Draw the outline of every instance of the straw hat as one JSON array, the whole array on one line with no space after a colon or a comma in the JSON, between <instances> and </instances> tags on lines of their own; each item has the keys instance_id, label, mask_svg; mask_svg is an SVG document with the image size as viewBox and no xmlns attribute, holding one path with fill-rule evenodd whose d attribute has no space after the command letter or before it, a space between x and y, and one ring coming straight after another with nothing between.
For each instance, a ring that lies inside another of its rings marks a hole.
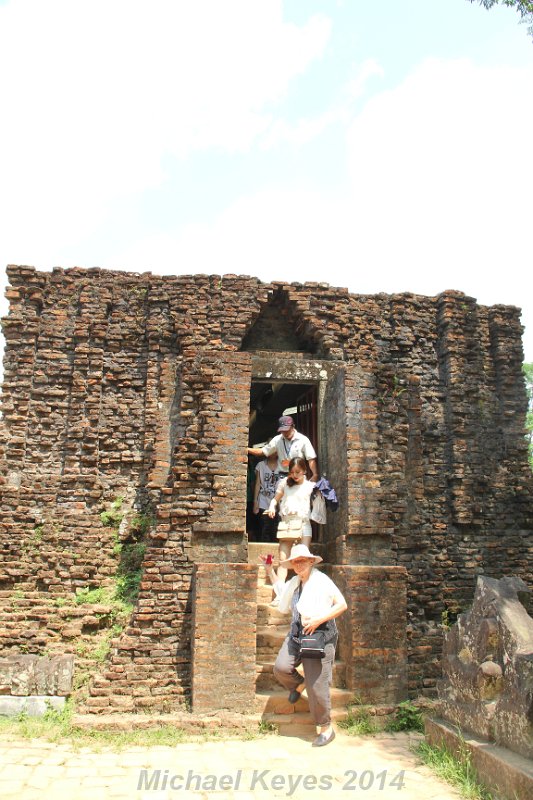
<instances>
[{"instance_id":1,"label":"straw hat","mask_svg":"<svg viewBox=\"0 0 533 800\"><path fill-rule=\"evenodd\" d=\"M285 560L280 562L280 566L290 566L291 562L299 558L304 558L313 559L315 564L317 564L323 561L322 557L312 554L306 545L299 544L292 547L291 552L289 558Z\"/></svg>"}]
</instances>

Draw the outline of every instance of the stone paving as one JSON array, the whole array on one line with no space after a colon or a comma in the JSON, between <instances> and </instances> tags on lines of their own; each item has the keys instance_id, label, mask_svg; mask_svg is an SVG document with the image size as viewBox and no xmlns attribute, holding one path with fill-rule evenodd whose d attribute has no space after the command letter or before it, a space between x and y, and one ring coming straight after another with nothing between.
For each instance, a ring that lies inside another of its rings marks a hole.
<instances>
[{"instance_id":1,"label":"stone paving","mask_svg":"<svg viewBox=\"0 0 533 800\"><path fill-rule=\"evenodd\" d=\"M379 734L373 737L354 737L338 732L336 740L326 747L311 749L308 735L281 736L273 735L251 740L195 741L174 746L129 747L120 751L51 743L40 740L0 740L0 797L21 800L111 800L122 798L130 800L172 800L176 798L224 798L228 800L250 800L257 798L294 798L298 800L321 798L364 798L370 800L457 800L459 793L435 777L419 760L412 750L421 736L405 734Z\"/></svg>"}]
</instances>

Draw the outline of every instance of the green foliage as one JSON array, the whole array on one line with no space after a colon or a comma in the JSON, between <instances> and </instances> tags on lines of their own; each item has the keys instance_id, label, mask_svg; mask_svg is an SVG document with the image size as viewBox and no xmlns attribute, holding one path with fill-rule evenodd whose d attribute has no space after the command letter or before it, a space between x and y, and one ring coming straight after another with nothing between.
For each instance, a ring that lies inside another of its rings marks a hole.
<instances>
[{"instance_id":1,"label":"green foliage","mask_svg":"<svg viewBox=\"0 0 533 800\"><path fill-rule=\"evenodd\" d=\"M44 524L37 524L28 539L23 543L21 548L23 553L26 555L35 556L39 551L39 546L42 542L44 530Z\"/></svg>"},{"instance_id":2,"label":"green foliage","mask_svg":"<svg viewBox=\"0 0 533 800\"><path fill-rule=\"evenodd\" d=\"M144 542L135 542L122 545L121 560L117 574L116 590L115 595L116 599L126 604L133 605L137 598L142 577L142 564L144 557L146 546Z\"/></svg>"},{"instance_id":3,"label":"green foliage","mask_svg":"<svg viewBox=\"0 0 533 800\"><path fill-rule=\"evenodd\" d=\"M509 7L514 8L520 15L521 21L528 24L528 32L533 36L533 0L477 0L481 5L488 9L500 4ZM475 0L470 0L470 2L474 2Z\"/></svg>"},{"instance_id":4,"label":"green foliage","mask_svg":"<svg viewBox=\"0 0 533 800\"><path fill-rule=\"evenodd\" d=\"M111 647L111 640L119 635L123 629L121 624L115 624L110 628L100 633L91 641L82 641L77 644L76 648L76 652L78 656L100 663L105 663Z\"/></svg>"},{"instance_id":5,"label":"green foliage","mask_svg":"<svg viewBox=\"0 0 533 800\"><path fill-rule=\"evenodd\" d=\"M258 727L258 732L260 735L267 734L278 734L278 729L275 724L268 720L261 720Z\"/></svg>"},{"instance_id":6,"label":"green foliage","mask_svg":"<svg viewBox=\"0 0 533 800\"><path fill-rule=\"evenodd\" d=\"M110 509L104 511L100 514L100 518L104 526L118 529L122 520L124 515L121 511L124 497L118 497L113 502Z\"/></svg>"},{"instance_id":7,"label":"green foliage","mask_svg":"<svg viewBox=\"0 0 533 800\"><path fill-rule=\"evenodd\" d=\"M424 727L422 711L414 705L408 701L403 701L397 708L393 719L387 723L386 730L393 732L404 731L416 731L423 732Z\"/></svg>"},{"instance_id":8,"label":"green foliage","mask_svg":"<svg viewBox=\"0 0 533 800\"><path fill-rule=\"evenodd\" d=\"M43 536L44 528L43 524L40 524L35 526L32 537L33 538L35 542L39 542L42 540Z\"/></svg>"},{"instance_id":9,"label":"green foliage","mask_svg":"<svg viewBox=\"0 0 533 800\"><path fill-rule=\"evenodd\" d=\"M460 605L453 605L444 609L441 614L441 623L443 628L447 630L456 622L461 610Z\"/></svg>"},{"instance_id":10,"label":"green foliage","mask_svg":"<svg viewBox=\"0 0 533 800\"><path fill-rule=\"evenodd\" d=\"M357 705L349 706L347 720L339 721L338 725L345 730L348 735L358 736L361 735L372 735L376 733L378 729L373 719L372 720L368 707Z\"/></svg>"},{"instance_id":11,"label":"green foliage","mask_svg":"<svg viewBox=\"0 0 533 800\"><path fill-rule=\"evenodd\" d=\"M67 605L71 605L76 602L75 598L69 597L59 596L53 602L54 606L59 608L63 607Z\"/></svg>"},{"instance_id":12,"label":"green foliage","mask_svg":"<svg viewBox=\"0 0 533 800\"><path fill-rule=\"evenodd\" d=\"M428 766L441 778L457 788L463 797L469 800L494 800L492 794L479 783L476 773L472 765L471 755L463 741L460 751L457 756L450 753L446 748L433 746L424 741L418 745L416 751L424 763Z\"/></svg>"},{"instance_id":13,"label":"green foliage","mask_svg":"<svg viewBox=\"0 0 533 800\"><path fill-rule=\"evenodd\" d=\"M528 404L526 420L526 429L527 431L526 438L528 442L529 452L529 461L532 471L533 469L533 363L525 363L522 367L524 375L527 395L528 399Z\"/></svg>"},{"instance_id":14,"label":"green foliage","mask_svg":"<svg viewBox=\"0 0 533 800\"><path fill-rule=\"evenodd\" d=\"M143 538L156 523L156 519L154 515L149 513L139 513L130 521L130 531L135 539Z\"/></svg>"},{"instance_id":15,"label":"green foliage","mask_svg":"<svg viewBox=\"0 0 533 800\"><path fill-rule=\"evenodd\" d=\"M84 605L103 604L110 603L113 598L113 589L106 587L102 587L93 589L85 588L77 590L74 600L76 605Z\"/></svg>"}]
</instances>

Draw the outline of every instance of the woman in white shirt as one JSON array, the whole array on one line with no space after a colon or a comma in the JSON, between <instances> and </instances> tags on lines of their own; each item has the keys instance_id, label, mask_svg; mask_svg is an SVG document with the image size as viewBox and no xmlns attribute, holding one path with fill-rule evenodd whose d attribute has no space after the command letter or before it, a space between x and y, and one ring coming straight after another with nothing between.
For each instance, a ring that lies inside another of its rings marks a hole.
<instances>
[{"instance_id":1,"label":"woman in white shirt","mask_svg":"<svg viewBox=\"0 0 533 800\"><path fill-rule=\"evenodd\" d=\"M323 559L311 553L306 545L293 546L290 557L279 565L292 568L297 575L288 582L281 581L271 565L266 563L266 556L260 556L279 600L278 609L285 613L292 609L292 620L291 627L278 654L274 667L274 673L277 679L289 692L289 703L297 703L305 682L311 715L315 721L317 736L313 743L314 747L324 746L334 739L335 733L331 725L331 709L330 686L338 634L335 619L348 608L342 593L330 579L314 567ZM302 634L309 635L318 628L325 631L325 654L323 658L302 658L299 640ZM295 668L303 664L304 681Z\"/></svg>"},{"instance_id":2,"label":"woman in white shirt","mask_svg":"<svg viewBox=\"0 0 533 800\"><path fill-rule=\"evenodd\" d=\"M275 496L271 501L267 513L270 518L275 518L278 502L281 521L296 520L301 521L301 540L308 548L311 542L312 530L310 519L311 509L311 495L315 487L315 483L307 479L307 461L300 457L294 457L289 463L289 470L287 478L283 478L277 486ZM294 540L281 538L279 528L278 530L280 565L278 572L278 580L285 581L287 574L287 569L281 565L288 557Z\"/></svg>"}]
</instances>

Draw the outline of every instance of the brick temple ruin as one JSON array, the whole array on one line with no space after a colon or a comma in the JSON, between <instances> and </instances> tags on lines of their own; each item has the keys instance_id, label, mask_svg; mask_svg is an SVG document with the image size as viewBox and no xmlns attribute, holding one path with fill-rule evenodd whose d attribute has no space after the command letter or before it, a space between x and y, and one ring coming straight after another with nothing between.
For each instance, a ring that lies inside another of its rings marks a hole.
<instances>
[{"instance_id":1,"label":"brick temple ruin","mask_svg":"<svg viewBox=\"0 0 533 800\"><path fill-rule=\"evenodd\" d=\"M122 543L139 542L140 532L127 529L137 513L153 521L142 537L142 576L135 606L126 625L115 631L105 660L93 660L84 708L90 712L194 710L246 712L253 708L258 670L258 566L247 532L247 446L274 433L276 418L289 407L314 440L321 470L336 488L341 502L316 541L328 572L346 595L350 609L340 620L344 688L367 703L387 705L417 694L433 695L440 672L443 621L451 620L472 601L477 576L518 576L531 586L533 495L524 431L526 395L521 373L522 351L519 309L500 305L486 308L461 292L447 291L435 297L401 294L356 295L322 283L270 283L235 275L158 276L76 268L41 272L29 267L8 267L10 312L2 322L6 341L1 438L0 603L0 656L83 654L81 644L113 614L107 607L73 602L80 594L111 585L121 573ZM120 503L122 521L118 530L111 516Z\"/></svg>"}]
</instances>

